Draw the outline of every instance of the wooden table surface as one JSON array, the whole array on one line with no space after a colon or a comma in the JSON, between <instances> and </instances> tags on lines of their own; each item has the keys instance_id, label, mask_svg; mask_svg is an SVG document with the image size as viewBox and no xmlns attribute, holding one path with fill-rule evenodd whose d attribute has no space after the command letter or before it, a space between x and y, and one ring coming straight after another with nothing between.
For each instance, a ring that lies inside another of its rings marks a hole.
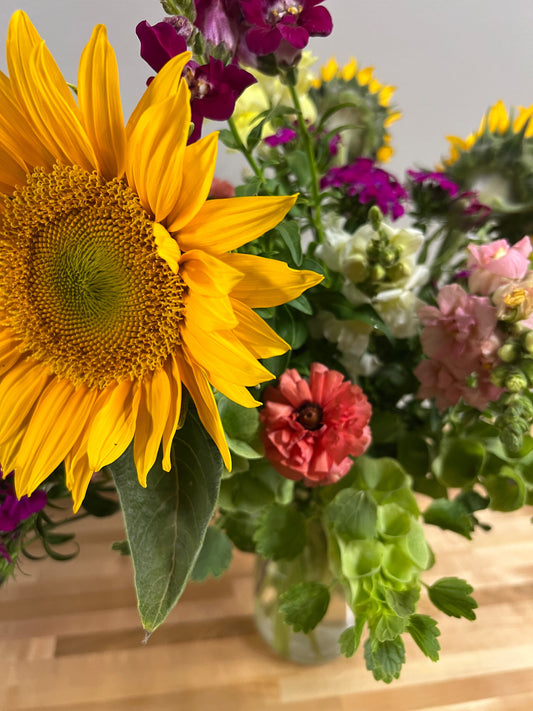
<instances>
[{"instance_id":1,"label":"wooden table surface","mask_svg":"<svg viewBox=\"0 0 533 711\"><path fill-rule=\"evenodd\" d=\"M302 667L277 658L256 633L252 618L252 558L237 554L228 573L220 579L190 586L165 624L143 645L132 583L130 560L109 549L112 541L122 538L121 518L79 521L76 526L82 551L77 559L66 563L47 561L25 563L26 574L0 588L0 707L6 711L222 711L397 711L423 709L434 711L522 711L533 709L533 533L531 508L510 514L484 514L495 527L490 533L478 532L473 543L431 527L427 532L439 562L426 578L428 582L445 575L464 576L474 585L479 607L476 623L438 615L442 649L440 662L432 663L412 644L407 643L407 661L400 679L390 685L375 682L365 667L361 649L353 659L341 658L319 667ZM421 612L429 612L432 608L423 600Z\"/></svg>"}]
</instances>

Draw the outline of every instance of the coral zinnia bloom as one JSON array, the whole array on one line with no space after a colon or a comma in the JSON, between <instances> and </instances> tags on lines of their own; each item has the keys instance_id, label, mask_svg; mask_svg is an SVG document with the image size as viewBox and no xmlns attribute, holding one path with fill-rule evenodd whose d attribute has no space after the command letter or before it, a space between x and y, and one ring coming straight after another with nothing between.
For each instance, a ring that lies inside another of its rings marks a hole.
<instances>
[{"instance_id":1,"label":"coral zinnia bloom","mask_svg":"<svg viewBox=\"0 0 533 711\"><path fill-rule=\"evenodd\" d=\"M350 457L362 455L371 442L371 433L368 425L371 415L371 406L361 388L345 380L342 374L318 363L312 363L308 382L294 369L287 370L280 378L278 388L268 387L265 391L265 405L260 414L263 430L262 434L266 457L280 474L292 480L304 480L306 485L313 486L333 483L348 473L352 465Z\"/></svg>"},{"instance_id":2,"label":"coral zinnia bloom","mask_svg":"<svg viewBox=\"0 0 533 711\"><path fill-rule=\"evenodd\" d=\"M7 42L8 77L0 73L0 237L0 459L5 471L14 470L17 496L28 495L63 461L76 510L81 505L91 474L116 460L132 442L139 480L144 486L161 444L165 469L170 470L170 450L180 413L182 384L188 389L204 424L229 467L230 458L210 384L245 407L257 404L246 388L273 377L257 360L284 352L288 347L251 309L286 302L320 280L316 273L291 270L281 262L230 252L276 225L295 202L291 197L251 197L207 201L215 167L217 134L187 146L190 121L189 89L180 76L190 54L173 57L153 80L124 127L115 57L103 26L97 26L80 60L77 103L48 50L26 15L19 11L10 20Z\"/></svg>"}]
</instances>

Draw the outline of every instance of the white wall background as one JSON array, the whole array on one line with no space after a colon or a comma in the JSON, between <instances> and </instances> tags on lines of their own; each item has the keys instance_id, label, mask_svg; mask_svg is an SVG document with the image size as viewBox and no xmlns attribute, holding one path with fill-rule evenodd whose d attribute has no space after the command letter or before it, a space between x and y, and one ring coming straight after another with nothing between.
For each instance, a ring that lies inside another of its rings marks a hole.
<instances>
[{"instance_id":1,"label":"white wall background","mask_svg":"<svg viewBox=\"0 0 533 711\"><path fill-rule=\"evenodd\" d=\"M485 110L500 98L508 104L529 106L533 101L533 0L417 0L326 0L324 4L332 13L335 27L331 37L312 39L310 47L323 63L334 53L340 63L355 55L362 64L374 66L378 80L397 87L395 98L404 115L392 130L396 152L390 168L398 173L414 163L434 164L447 149L445 134L465 136L477 126ZM139 46L134 31L136 23L144 18L153 23L164 17L158 0L0 0L0 45L4 40L10 15L19 8L27 12L50 48L68 80L75 82L79 55L91 32L93 24L107 24L109 36L118 56L125 113L129 114L143 90L149 69L139 57ZM236 176L236 166L220 155L218 175ZM0 69L4 70L3 49L0 53Z\"/></svg>"}]
</instances>

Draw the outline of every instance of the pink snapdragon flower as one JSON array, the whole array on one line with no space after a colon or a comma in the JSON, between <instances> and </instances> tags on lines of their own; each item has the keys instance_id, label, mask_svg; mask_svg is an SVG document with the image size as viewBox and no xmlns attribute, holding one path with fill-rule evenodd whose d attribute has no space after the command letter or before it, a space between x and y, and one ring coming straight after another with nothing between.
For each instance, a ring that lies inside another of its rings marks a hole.
<instances>
[{"instance_id":1,"label":"pink snapdragon flower","mask_svg":"<svg viewBox=\"0 0 533 711\"><path fill-rule=\"evenodd\" d=\"M443 286L437 297L438 307L424 305L417 314L424 328L421 335L421 342L423 350L430 360L421 362L414 371L421 383L418 398L435 398L438 409L443 409L457 403L461 397L470 405L481 410L487 406L488 402L497 399L502 391L490 382L489 377L493 366L498 359L497 350L502 344L502 338L497 329L497 309L491 303L490 298L470 295L457 284ZM468 378L473 375L477 378L475 387L468 386Z\"/></svg>"},{"instance_id":2,"label":"pink snapdragon flower","mask_svg":"<svg viewBox=\"0 0 533 711\"><path fill-rule=\"evenodd\" d=\"M371 433L368 424L372 413L371 406L361 388L344 379L342 374L318 363L312 363L309 382L302 378L295 369L287 370L280 378L278 387L270 387L265 390L265 404L260 414L263 430L262 434L266 457L280 474L292 480L303 480L309 486L323 485L335 482L348 473L352 465L351 457L362 455L371 442Z\"/></svg>"},{"instance_id":3,"label":"pink snapdragon flower","mask_svg":"<svg viewBox=\"0 0 533 711\"><path fill-rule=\"evenodd\" d=\"M466 267L472 271L469 278L469 288L471 292L483 295L490 295L498 288L510 280L519 280L524 278L530 266L529 256L532 250L530 238L526 236L511 247L506 240L501 239L485 245L469 245L468 249L470 253Z\"/></svg>"}]
</instances>

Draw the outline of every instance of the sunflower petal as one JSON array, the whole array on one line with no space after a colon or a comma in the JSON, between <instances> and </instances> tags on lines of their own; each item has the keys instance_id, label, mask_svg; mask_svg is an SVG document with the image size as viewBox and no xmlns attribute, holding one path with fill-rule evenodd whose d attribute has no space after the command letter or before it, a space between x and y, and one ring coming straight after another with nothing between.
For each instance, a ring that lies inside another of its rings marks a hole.
<instances>
[{"instance_id":1,"label":"sunflower petal","mask_svg":"<svg viewBox=\"0 0 533 711\"><path fill-rule=\"evenodd\" d=\"M4 443L8 443L15 436L44 390L51 375L48 368L28 358L22 358L7 372L3 373L0 383L0 401L3 405L0 409L0 442L2 446L0 450L0 460L5 467L6 463L3 450Z\"/></svg>"},{"instance_id":2,"label":"sunflower petal","mask_svg":"<svg viewBox=\"0 0 533 711\"><path fill-rule=\"evenodd\" d=\"M137 381L124 380L120 383L108 386L106 399L90 424L87 452L90 468L96 471L116 460L127 448L134 436L140 397L140 389Z\"/></svg>"},{"instance_id":3,"label":"sunflower petal","mask_svg":"<svg viewBox=\"0 0 533 711\"><path fill-rule=\"evenodd\" d=\"M213 393L205 373L198 365L192 363L177 351L175 355L182 380L194 402L203 425L217 446L227 469L231 471L231 458Z\"/></svg>"},{"instance_id":4,"label":"sunflower petal","mask_svg":"<svg viewBox=\"0 0 533 711\"><path fill-rule=\"evenodd\" d=\"M107 39L106 28L102 25L98 25L94 29L90 40L81 56L78 74L78 94L79 106L85 127L96 154L99 172L107 179L123 176L125 166L125 156L126 138L119 86L118 69L115 54Z\"/></svg>"},{"instance_id":5,"label":"sunflower petal","mask_svg":"<svg viewBox=\"0 0 533 711\"><path fill-rule=\"evenodd\" d=\"M126 134L128 139L136 128L138 121L150 107L160 104L177 92L180 83L183 70L185 66L192 56L190 52L185 52L170 59L157 74L144 93L131 115L126 127Z\"/></svg>"},{"instance_id":6,"label":"sunflower petal","mask_svg":"<svg viewBox=\"0 0 533 711\"><path fill-rule=\"evenodd\" d=\"M53 157L36 137L32 127L30 123L20 109L14 96L9 78L0 71L0 144L21 160L29 170L37 166L51 168L54 162Z\"/></svg>"},{"instance_id":7,"label":"sunflower petal","mask_svg":"<svg viewBox=\"0 0 533 711\"><path fill-rule=\"evenodd\" d=\"M165 365L170 388L170 408L165 427L163 432L162 441L163 456L162 465L164 471L171 471L171 458L170 460L172 442L179 423L182 399L182 384L179 370L175 357L171 354Z\"/></svg>"},{"instance_id":8,"label":"sunflower petal","mask_svg":"<svg viewBox=\"0 0 533 711\"><path fill-rule=\"evenodd\" d=\"M230 299L234 312L238 319L239 323L237 327L233 329L233 333L238 337L241 342L256 358L268 358L281 355L290 349L290 345L286 342L249 307L235 299Z\"/></svg>"},{"instance_id":9,"label":"sunflower petal","mask_svg":"<svg viewBox=\"0 0 533 711\"><path fill-rule=\"evenodd\" d=\"M178 200L167 218L169 232L173 232L179 230L193 219L207 199L212 183L215 170L218 142L218 131L204 137L186 147L183 160L183 178Z\"/></svg>"},{"instance_id":10,"label":"sunflower petal","mask_svg":"<svg viewBox=\"0 0 533 711\"><path fill-rule=\"evenodd\" d=\"M307 289L321 282L323 277L317 273L307 270L294 270L288 267L285 262L251 255L233 253L218 257L221 261L243 273L244 277L232 290L230 296L243 302L252 308L257 308L275 306L288 302L296 298Z\"/></svg>"},{"instance_id":11,"label":"sunflower petal","mask_svg":"<svg viewBox=\"0 0 533 711\"><path fill-rule=\"evenodd\" d=\"M153 222L153 233L158 255L166 262L174 274L177 274L179 267L179 261L181 254L176 240L172 237L164 226L157 222Z\"/></svg>"},{"instance_id":12,"label":"sunflower petal","mask_svg":"<svg viewBox=\"0 0 533 711\"><path fill-rule=\"evenodd\" d=\"M32 413L16 456L15 467L19 490L29 496L53 471L64 459L71 447L71 443L77 439L86 423L89 411L97 395L96 391L81 385L77 390L71 381L54 379L43 391Z\"/></svg>"},{"instance_id":13,"label":"sunflower petal","mask_svg":"<svg viewBox=\"0 0 533 711\"><path fill-rule=\"evenodd\" d=\"M170 410L170 399L171 391L166 370L162 368L146 376L141 383L141 393L134 439L133 453L139 481L142 486L146 487L147 476L156 459L163 433L165 429Z\"/></svg>"},{"instance_id":14,"label":"sunflower petal","mask_svg":"<svg viewBox=\"0 0 533 711\"><path fill-rule=\"evenodd\" d=\"M154 216L155 222L163 222L179 200L183 169L183 159L190 128L190 94L186 84L183 80L179 85L177 92L160 104L148 108L138 121L128 141L126 171L128 182L137 192L145 209ZM172 121L168 121L170 116L174 117Z\"/></svg>"},{"instance_id":15,"label":"sunflower petal","mask_svg":"<svg viewBox=\"0 0 533 711\"><path fill-rule=\"evenodd\" d=\"M208 332L222 330L232 329L238 326L238 320L234 312L229 298L224 295L216 296L212 298L204 295L201 295L190 289L185 298L185 309L186 317L190 322L200 324L203 331Z\"/></svg>"},{"instance_id":16,"label":"sunflower petal","mask_svg":"<svg viewBox=\"0 0 533 711\"><path fill-rule=\"evenodd\" d=\"M197 293L207 297L218 295L227 295L243 278L244 274L216 257L198 249L192 249L182 254L180 261L180 274L189 288Z\"/></svg>"},{"instance_id":17,"label":"sunflower petal","mask_svg":"<svg viewBox=\"0 0 533 711\"><path fill-rule=\"evenodd\" d=\"M295 203L297 196L266 196L262 197L244 197L207 200L194 218L178 232L178 241L183 251L200 247L214 254L220 254L237 248L259 237L279 223Z\"/></svg>"},{"instance_id":18,"label":"sunflower petal","mask_svg":"<svg viewBox=\"0 0 533 711\"><path fill-rule=\"evenodd\" d=\"M7 61L13 88L29 119L39 140L50 153L65 164L76 164L92 172L97 164L95 155L87 135L81 123L81 116L72 94L57 65L25 13L18 11L13 17L9 25L7 47Z\"/></svg>"},{"instance_id":19,"label":"sunflower petal","mask_svg":"<svg viewBox=\"0 0 533 711\"><path fill-rule=\"evenodd\" d=\"M207 333L197 325L186 321L182 331L183 342L193 359L205 369L212 383L217 374L223 373L224 379L237 384L248 386L254 386L264 381L272 379L272 374L257 361L252 355L230 331L216 331Z\"/></svg>"}]
</instances>

